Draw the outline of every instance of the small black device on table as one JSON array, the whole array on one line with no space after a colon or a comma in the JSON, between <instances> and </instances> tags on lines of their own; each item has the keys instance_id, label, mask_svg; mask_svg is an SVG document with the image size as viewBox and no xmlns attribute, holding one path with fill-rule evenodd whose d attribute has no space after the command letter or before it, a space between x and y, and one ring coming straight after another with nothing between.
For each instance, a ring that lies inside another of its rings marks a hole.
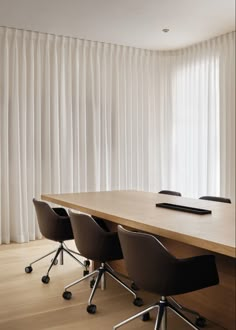
<instances>
[{"instance_id":1,"label":"small black device on table","mask_svg":"<svg viewBox=\"0 0 236 330\"><path fill-rule=\"evenodd\" d=\"M210 210L204 209L191 207L180 205L168 203L156 203L156 207L160 207L174 210L186 212L202 215L206 214L210 214L213 212Z\"/></svg>"}]
</instances>

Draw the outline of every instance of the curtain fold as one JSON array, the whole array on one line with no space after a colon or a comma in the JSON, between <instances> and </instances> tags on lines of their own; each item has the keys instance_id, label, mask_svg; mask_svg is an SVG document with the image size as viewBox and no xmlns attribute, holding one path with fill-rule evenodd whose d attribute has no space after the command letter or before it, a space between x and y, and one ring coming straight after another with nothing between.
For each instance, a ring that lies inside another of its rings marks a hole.
<instances>
[{"instance_id":1,"label":"curtain fold","mask_svg":"<svg viewBox=\"0 0 236 330\"><path fill-rule=\"evenodd\" d=\"M220 186L221 194L227 196L231 196L235 202L235 71L235 33L226 34L222 39L222 44L220 48L220 59L219 82L220 104L220 158Z\"/></svg>"},{"instance_id":2,"label":"curtain fold","mask_svg":"<svg viewBox=\"0 0 236 330\"><path fill-rule=\"evenodd\" d=\"M219 195L235 198L235 51L234 32L185 49L175 51L159 52L19 30L1 27L0 32L0 151L1 155L0 166L1 187L0 192L0 243L25 242L41 237L32 203L32 197L40 198L41 193L52 193L131 189L157 192L162 189L180 190L184 196L195 197L206 194Z\"/></svg>"}]
</instances>

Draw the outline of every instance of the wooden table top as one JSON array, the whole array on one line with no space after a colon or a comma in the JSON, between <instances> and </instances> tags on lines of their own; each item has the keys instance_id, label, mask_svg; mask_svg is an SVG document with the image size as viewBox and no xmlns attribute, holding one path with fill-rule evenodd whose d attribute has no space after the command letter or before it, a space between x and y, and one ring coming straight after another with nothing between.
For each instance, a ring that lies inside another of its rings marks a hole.
<instances>
[{"instance_id":1,"label":"wooden table top","mask_svg":"<svg viewBox=\"0 0 236 330\"><path fill-rule=\"evenodd\" d=\"M40 197L46 201L93 215L99 216L115 223L139 230L158 235L225 255L236 258L235 217L235 205L210 201L180 197L154 193L135 191L107 191L105 192L71 193L59 194L44 194ZM211 210L212 214L200 215L155 207L157 203L165 203L163 202L198 208L202 208Z\"/></svg>"}]
</instances>

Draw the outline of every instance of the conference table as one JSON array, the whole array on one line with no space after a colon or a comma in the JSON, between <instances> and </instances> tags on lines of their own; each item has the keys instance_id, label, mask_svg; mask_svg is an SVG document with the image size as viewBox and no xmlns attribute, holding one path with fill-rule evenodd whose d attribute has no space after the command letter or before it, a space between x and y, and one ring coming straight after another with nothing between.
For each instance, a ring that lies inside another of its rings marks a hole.
<instances>
[{"instance_id":1,"label":"conference table","mask_svg":"<svg viewBox=\"0 0 236 330\"><path fill-rule=\"evenodd\" d=\"M235 223L235 205L204 200L139 191L105 191L103 192L69 193L57 194L44 194L40 197L46 201L105 219L111 230L116 230L118 223L130 229L142 231L156 235L172 254L179 258L183 258L203 254L215 254L220 280L219 285L183 295L178 295L176 299L189 308L196 310L210 320L229 330L235 329L235 296L236 264L235 260L236 254ZM210 214L197 214L158 207L156 207L156 203L167 203L194 208L210 210ZM111 265L115 270L125 274L126 270L123 261L116 261Z\"/></svg>"}]
</instances>

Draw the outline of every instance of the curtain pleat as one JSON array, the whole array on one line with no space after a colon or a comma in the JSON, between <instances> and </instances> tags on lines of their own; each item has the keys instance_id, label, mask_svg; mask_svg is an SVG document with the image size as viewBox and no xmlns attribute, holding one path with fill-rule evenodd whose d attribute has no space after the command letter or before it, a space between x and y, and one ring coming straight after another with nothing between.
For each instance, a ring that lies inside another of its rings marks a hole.
<instances>
[{"instance_id":1,"label":"curtain pleat","mask_svg":"<svg viewBox=\"0 0 236 330\"><path fill-rule=\"evenodd\" d=\"M0 28L0 106L0 150L1 154L0 167L1 182L0 195L0 243L25 242L41 237L32 203L32 197L40 198L41 193L55 193L131 189L157 192L162 189L179 190L184 196L195 197L208 194L235 198L235 32L181 50L161 52L140 49L6 28Z\"/></svg>"},{"instance_id":2,"label":"curtain pleat","mask_svg":"<svg viewBox=\"0 0 236 330\"><path fill-rule=\"evenodd\" d=\"M221 194L235 197L235 32L224 36L222 42L220 64L220 80L219 78L220 85L219 89L220 97L220 130L221 134L220 143L220 186Z\"/></svg>"},{"instance_id":3,"label":"curtain pleat","mask_svg":"<svg viewBox=\"0 0 236 330\"><path fill-rule=\"evenodd\" d=\"M1 219L0 233L2 238L0 242L4 241L9 243L10 239L10 207L9 199L10 195L9 174L10 169L9 166L9 92L9 49L8 30L3 30L1 36L1 41L3 45L2 50L2 55L0 58L1 63L0 70L1 76L4 79L0 79L0 93L1 97L0 122L1 129L0 132L1 140L0 147L1 163L0 161L1 181L1 197L0 201Z\"/></svg>"}]
</instances>

